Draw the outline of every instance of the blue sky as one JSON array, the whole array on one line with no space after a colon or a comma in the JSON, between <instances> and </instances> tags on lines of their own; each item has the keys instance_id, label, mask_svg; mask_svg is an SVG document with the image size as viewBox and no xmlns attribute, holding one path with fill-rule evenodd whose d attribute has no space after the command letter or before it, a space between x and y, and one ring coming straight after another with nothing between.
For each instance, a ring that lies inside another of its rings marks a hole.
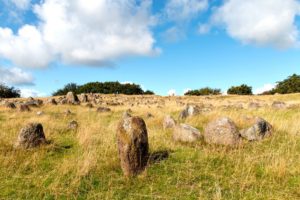
<instances>
[{"instance_id":1,"label":"blue sky","mask_svg":"<svg viewBox=\"0 0 300 200\"><path fill-rule=\"evenodd\" d=\"M149 89L160 95L167 95L170 90L175 90L177 95L182 95L186 89L196 89L207 86L221 89L225 91L231 86L245 83L253 86L254 91L259 92L272 88L276 82L281 80L294 73L300 73L300 56L298 32L298 16L300 12L299 0L255 0L251 1L237 0L164 0L118 0L114 1L98 0L47 0L43 1L35 0L1 0L0 5L0 82L20 88L24 96L40 96L49 95L56 90L71 82L82 84L93 81L108 81L131 82L139 84L145 89Z\"/></svg>"}]
</instances>

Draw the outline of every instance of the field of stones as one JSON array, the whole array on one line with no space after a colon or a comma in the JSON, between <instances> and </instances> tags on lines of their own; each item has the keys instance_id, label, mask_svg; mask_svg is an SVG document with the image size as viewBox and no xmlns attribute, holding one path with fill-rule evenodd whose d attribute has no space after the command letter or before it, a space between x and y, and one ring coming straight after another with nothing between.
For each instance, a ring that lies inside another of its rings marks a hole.
<instances>
[{"instance_id":1,"label":"field of stones","mask_svg":"<svg viewBox=\"0 0 300 200\"><path fill-rule=\"evenodd\" d=\"M66 96L35 99L0 99L0 199L217 199L300 199L300 94L265 96L219 96L185 97L136 96L89 94L75 95L70 91Z\"/></svg>"}]
</instances>

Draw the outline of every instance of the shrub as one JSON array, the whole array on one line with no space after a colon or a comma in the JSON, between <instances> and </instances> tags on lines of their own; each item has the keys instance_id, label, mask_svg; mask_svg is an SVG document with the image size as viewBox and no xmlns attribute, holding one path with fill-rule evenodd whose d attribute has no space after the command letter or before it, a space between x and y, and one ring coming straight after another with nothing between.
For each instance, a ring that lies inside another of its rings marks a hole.
<instances>
[{"instance_id":1,"label":"shrub","mask_svg":"<svg viewBox=\"0 0 300 200\"><path fill-rule=\"evenodd\" d=\"M221 93L221 89L213 89L208 87L204 87L206 88L202 88L197 90L191 90L185 93L184 95L189 96L196 96L211 95L220 95Z\"/></svg>"},{"instance_id":2,"label":"shrub","mask_svg":"<svg viewBox=\"0 0 300 200\"><path fill-rule=\"evenodd\" d=\"M228 89L227 93L229 94L244 95L250 95L254 94L252 92L252 87L249 86L245 84L243 84L239 86L232 86L232 87Z\"/></svg>"},{"instance_id":3,"label":"shrub","mask_svg":"<svg viewBox=\"0 0 300 200\"><path fill-rule=\"evenodd\" d=\"M16 89L13 87L9 87L3 84L0 84L0 98L19 98L20 96L20 90Z\"/></svg>"}]
</instances>

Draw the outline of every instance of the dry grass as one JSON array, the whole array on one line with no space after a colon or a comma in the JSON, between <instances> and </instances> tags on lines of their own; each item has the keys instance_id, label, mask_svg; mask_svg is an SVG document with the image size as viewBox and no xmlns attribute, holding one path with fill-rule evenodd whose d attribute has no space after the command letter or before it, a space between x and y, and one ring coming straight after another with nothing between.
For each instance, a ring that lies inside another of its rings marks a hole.
<instances>
[{"instance_id":1,"label":"dry grass","mask_svg":"<svg viewBox=\"0 0 300 200\"><path fill-rule=\"evenodd\" d=\"M160 109L157 105L121 106L112 107L113 113L97 113L95 108L91 109L83 106L44 106L40 108L34 108L32 112L24 113L0 107L0 199L217 199L300 199L300 125L298 121L300 117L300 94L292 95L252 97L215 97L211 98L199 97L177 98L173 97L157 98L166 102ZM179 112L183 107L178 101L185 103L212 104L215 108L211 111L188 119L184 122L196 127L202 131L207 123L211 120L221 116L228 116L236 122L240 129L249 126L247 116L261 116L271 123L275 129L273 136L263 141L250 143L245 141L238 149L232 149L220 146L207 145L201 141L194 144L186 144L174 143L171 139L171 131L164 131L162 127L162 120L166 114L170 114L177 118ZM167 150L170 154L168 159L151 165L138 178L128 179L123 177L119 164L116 145L115 130L122 113L129 108L133 109L133 114L144 118L148 129L150 148L152 152ZM18 132L27 122L39 122L43 124L46 137L51 141L49 145L29 150L18 150L13 148ZM246 105L252 101L260 102L267 105L256 110L248 109L225 108L221 105L233 105L240 103ZM284 101L293 107L287 109L279 110L271 109L270 104L276 100ZM77 131L66 129L70 120L75 120L80 124ZM62 114L66 109L70 109L74 114L69 116ZM37 110L46 113L40 117L36 115ZM145 118L148 112L153 114L154 118ZM115 98L108 95L107 99Z\"/></svg>"}]
</instances>

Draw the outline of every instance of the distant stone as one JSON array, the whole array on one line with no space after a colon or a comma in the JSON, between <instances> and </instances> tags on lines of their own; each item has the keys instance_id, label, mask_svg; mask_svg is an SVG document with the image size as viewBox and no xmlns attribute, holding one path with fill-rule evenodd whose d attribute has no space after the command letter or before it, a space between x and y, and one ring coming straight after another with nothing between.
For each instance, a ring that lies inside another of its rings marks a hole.
<instances>
[{"instance_id":1,"label":"distant stone","mask_svg":"<svg viewBox=\"0 0 300 200\"><path fill-rule=\"evenodd\" d=\"M23 112L27 112L31 111L31 110L28 105L24 104L20 104L19 107L19 111Z\"/></svg>"},{"instance_id":2,"label":"distant stone","mask_svg":"<svg viewBox=\"0 0 300 200\"><path fill-rule=\"evenodd\" d=\"M78 128L78 126L79 126L77 121L73 120L70 122L69 121L68 128L69 129L74 130Z\"/></svg>"},{"instance_id":3,"label":"distant stone","mask_svg":"<svg viewBox=\"0 0 300 200\"><path fill-rule=\"evenodd\" d=\"M164 118L163 123L163 128L166 129L171 129L175 127L176 125L176 121L173 119L175 118L173 118L169 115L168 115Z\"/></svg>"},{"instance_id":4,"label":"distant stone","mask_svg":"<svg viewBox=\"0 0 300 200\"><path fill-rule=\"evenodd\" d=\"M43 115L45 113L42 111L38 111L37 114L39 116Z\"/></svg>"},{"instance_id":5,"label":"distant stone","mask_svg":"<svg viewBox=\"0 0 300 200\"><path fill-rule=\"evenodd\" d=\"M88 96L87 95L83 93L84 94L80 94L79 97L79 99L81 103L85 103L88 102Z\"/></svg>"},{"instance_id":6,"label":"distant stone","mask_svg":"<svg viewBox=\"0 0 300 200\"><path fill-rule=\"evenodd\" d=\"M31 123L29 124L23 128L21 130L18 137L17 141L15 145L17 147L28 148L32 148L46 143L46 139L44 134L43 127L40 123Z\"/></svg>"},{"instance_id":7,"label":"distant stone","mask_svg":"<svg viewBox=\"0 0 300 200\"><path fill-rule=\"evenodd\" d=\"M57 105L57 101L53 98L51 98L47 100L47 104L53 105Z\"/></svg>"},{"instance_id":8,"label":"distant stone","mask_svg":"<svg viewBox=\"0 0 300 200\"><path fill-rule=\"evenodd\" d=\"M154 117L151 113L147 113L146 117L149 118L153 118Z\"/></svg>"},{"instance_id":9,"label":"distant stone","mask_svg":"<svg viewBox=\"0 0 300 200\"><path fill-rule=\"evenodd\" d=\"M122 117L125 118L131 117L133 116L129 113L131 112L126 111L124 112Z\"/></svg>"},{"instance_id":10,"label":"distant stone","mask_svg":"<svg viewBox=\"0 0 300 200\"><path fill-rule=\"evenodd\" d=\"M239 132L235 124L231 119L224 117L213 121L208 124L205 129L204 134L204 138L207 143L212 144L224 145L233 146L238 144L240 138L239 137Z\"/></svg>"},{"instance_id":11,"label":"distant stone","mask_svg":"<svg viewBox=\"0 0 300 200\"><path fill-rule=\"evenodd\" d=\"M119 123L117 130L117 136L118 150L122 169L125 176L134 176L138 174L144 170L147 164L149 154L148 151L149 146L148 143L148 137L146 125L143 119L138 117L127 117L122 119Z\"/></svg>"},{"instance_id":12,"label":"distant stone","mask_svg":"<svg viewBox=\"0 0 300 200\"><path fill-rule=\"evenodd\" d=\"M277 109L283 109L287 108L287 106L284 102L278 101L274 101L272 104L272 108Z\"/></svg>"},{"instance_id":13,"label":"distant stone","mask_svg":"<svg viewBox=\"0 0 300 200\"><path fill-rule=\"evenodd\" d=\"M261 118L257 117L255 120L255 124L250 127L246 129L240 131L240 135L244 138L250 141L254 141L261 140L272 135L272 125L265 120Z\"/></svg>"},{"instance_id":14,"label":"distant stone","mask_svg":"<svg viewBox=\"0 0 300 200\"><path fill-rule=\"evenodd\" d=\"M73 113L68 109L64 111L64 114L67 115L71 115Z\"/></svg>"},{"instance_id":15,"label":"distant stone","mask_svg":"<svg viewBox=\"0 0 300 200\"><path fill-rule=\"evenodd\" d=\"M251 102L248 104L248 108L251 109L257 109L261 107L261 105L259 103L255 102Z\"/></svg>"},{"instance_id":16,"label":"distant stone","mask_svg":"<svg viewBox=\"0 0 300 200\"><path fill-rule=\"evenodd\" d=\"M8 102L6 104L5 102L5 107L11 109L16 109L16 105L14 103Z\"/></svg>"},{"instance_id":17,"label":"distant stone","mask_svg":"<svg viewBox=\"0 0 300 200\"><path fill-rule=\"evenodd\" d=\"M99 113L105 112L109 112L112 110L110 108L104 107L99 107L98 109L97 107L97 112L101 112Z\"/></svg>"},{"instance_id":18,"label":"distant stone","mask_svg":"<svg viewBox=\"0 0 300 200\"><path fill-rule=\"evenodd\" d=\"M89 108L93 108L94 107L92 103L87 103L85 106Z\"/></svg>"},{"instance_id":19,"label":"distant stone","mask_svg":"<svg viewBox=\"0 0 300 200\"><path fill-rule=\"evenodd\" d=\"M74 92L68 92L66 96L67 103L70 104L79 104L79 100L77 96Z\"/></svg>"},{"instance_id":20,"label":"distant stone","mask_svg":"<svg viewBox=\"0 0 300 200\"><path fill-rule=\"evenodd\" d=\"M189 125L185 124L181 124L176 126L175 127L173 133L173 140L176 141L181 142L185 142L190 143L195 142L201 139L202 137L202 136L199 130Z\"/></svg>"},{"instance_id":21,"label":"distant stone","mask_svg":"<svg viewBox=\"0 0 300 200\"><path fill-rule=\"evenodd\" d=\"M191 105L187 105L184 110L180 113L179 118L181 120L182 120L190 116L192 116L196 115L200 113L200 108L199 106Z\"/></svg>"}]
</instances>

